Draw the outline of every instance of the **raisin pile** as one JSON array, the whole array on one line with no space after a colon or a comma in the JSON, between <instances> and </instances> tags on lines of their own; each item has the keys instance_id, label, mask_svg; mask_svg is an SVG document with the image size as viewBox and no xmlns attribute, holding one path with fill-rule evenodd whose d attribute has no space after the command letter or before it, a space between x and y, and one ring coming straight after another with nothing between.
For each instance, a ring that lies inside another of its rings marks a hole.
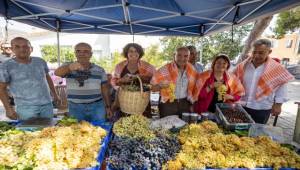
<instances>
[{"instance_id":1,"label":"raisin pile","mask_svg":"<svg viewBox=\"0 0 300 170\"><path fill-rule=\"evenodd\" d=\"M229 123L250 123L249 119L246 117L245 113L242 112L242 111L235 109L231 108L229 109L222 109L222 112L224 116L225 116Z\"/></svg>"}]
</instances>

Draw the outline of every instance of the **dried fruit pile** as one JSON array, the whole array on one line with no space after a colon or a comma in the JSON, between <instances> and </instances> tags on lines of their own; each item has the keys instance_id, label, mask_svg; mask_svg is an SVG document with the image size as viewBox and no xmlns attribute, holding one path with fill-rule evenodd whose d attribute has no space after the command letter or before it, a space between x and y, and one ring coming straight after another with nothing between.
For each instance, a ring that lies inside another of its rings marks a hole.
<instances>
[{"instance_id":1,"label":"dried fruit pile","mask_svg":"<svg viewBox=\"0 0 300 170\"><path fill-rule=\"evenodd\" d=\"M229 122L230 123L250 123L250 121L246 115L241 111L237 109L230 108L228 109L221 109L221 110L223 114Z\"/></svg>"},{"instance_id":2,"label":"dried fruit pile","mask_svg":"<svg viewBox=\"0 0 300 170\"><path fill-rule=\"evenodd\" d=\"M99 142L105 137L106 131L100 127L96 127L86 122L80 122L82 123L73 124L69 126L59 126L45 128L41 131L31 132L25 132L21 131L5 135L0 140L0 169L11 170L9 169L20 170L30 169L37 170L57 170L64 169L85 168L95 166L97 165L97 157L100 146Z\"/></svg>"},{"instance_id":3,"label":"dried fruit pile","mask_svg":"<svg viewBox=\"0 0 300 170\"><path fill-rule=\"evenodd\" d=\"M215 123L208 121L206 121L200 124L192 124L181 130L178 138L182 144L182 150L177 155L175 159L170 161L162 167L165 169L171 170L194 169L204 169L208 167L215 168L246 168L269 167L273 167L274 169L278 169L282 167L287 167L299 169L300 167L300 156L296 153L287 148L283 147L279 144L273 141L268 137L263 136L255 138L249 137L239 137L233 134L228 135L224 135Z\"/></svg>"}]
</instances>

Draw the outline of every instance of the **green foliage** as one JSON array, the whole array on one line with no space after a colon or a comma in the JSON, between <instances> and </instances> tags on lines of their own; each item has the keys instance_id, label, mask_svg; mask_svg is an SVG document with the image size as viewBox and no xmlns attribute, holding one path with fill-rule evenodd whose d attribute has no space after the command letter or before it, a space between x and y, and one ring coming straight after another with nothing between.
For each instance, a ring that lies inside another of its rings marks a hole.
<instances>
[{"instance_id":1,"label":"green foliage","mask_svg":"<svg viewBox=\"0 0 300 170\"><path fill-rule=\"evenodd\" d=\"M296 7L296 8L286 11L280 13L277 19L276 24L274 31L275 33L275 37L280 39L281 38L287 33L285 32L291 31L295 31L295 30L300 28L300 7Z\"/></svg>"},{"instance_id":2,"label":"green foliage","mask_svg":"<svg viewBox=\"0 0 300 170\"><path fill-rule=\"evenodd\" d=\"M126 59L119 53L118 52L114 52L112 56L113 57L104 57L100 59L98 59L98 60L93 57L91 61L92 62L104 68L107 73L111 73L113 72L116 65L122 61Z\"/></svg>"},{"instance_id":3,"label":"green foliage","mask_svg":"<svg viewBox=\"0 0 300 170\"><path fill-rule=\"evenodd\" d=\"M162 56L162 54L159 50L159 45L152 45L147 48L146 47L145 54L142 59L142 60L146 61L151 64L157 68L161 67L162 66L166 63L168 62L166 56L165 58L163 54Z\"/></svg>"},{"instance_id":4,"label":"green foliage","mask_svg":"<svg viewBox=\"0 0 300 170\"><path fill-rule=\"evenodd\" d=\"M46 46L42 46L41 52L42 54L42 58L46 61L52 63L56 63L57 61L57 55L58 57L57 50L57 46L55 45L44 45ZM67 62L71 62L76 60L75 53L74 55L74 50L70 47L66 47L62 46L61 48L60 46L60 55L61 63Z\"/></svg>"},{"instance_id":5,"label":"green foliage","mask_svg":"<svg viewBox=\"0 0 300 170\"><path fill-rule=\"evenodd\" d=\"M167 56L167 59L170 60L173 58L176 48L181 46L192 45L199 47L201 46L201 38L202 38L203 50L202 58L202 62L205 64L211 61L214 56L221 53L227 54L232 60L239 54L243 47L243 43L242 42L244 38L248 35L253 26L252 24L247 24L247 25L235 27L232 38L232 31L224 31L213 35L202 37L166 37L162 38L161 41L163 49L162 54L163 56ZM233 42L231 41L233 37Z\"/></svg>"},{"instance_id":6,"label":"green foliage","mask_svg":"<svg viewBox=\"0 0 300 170\"><path fill-rule=\"evenodd\" d=\"M151 45L151 46L145 49L145 55L141 59L147 62L148 62L153 65L157 68L161 67L163 65L167 62L167 58L164 57L160 51L159 53L159 46L157 45ZM92 62L93 62L99 65L105 69L107 73L112 73L116 65L120 62L126 59L118 52L114 52L112 56L112 58L108 57L102 58L98 60L92 58Z\"/></svg>"}]
</instances>

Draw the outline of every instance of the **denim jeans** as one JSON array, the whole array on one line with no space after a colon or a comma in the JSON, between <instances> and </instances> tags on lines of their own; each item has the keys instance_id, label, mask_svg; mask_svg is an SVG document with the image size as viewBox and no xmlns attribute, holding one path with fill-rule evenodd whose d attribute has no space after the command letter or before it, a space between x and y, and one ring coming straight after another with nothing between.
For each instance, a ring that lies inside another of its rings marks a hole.
<instances>
[{"instance_id":1,"label":"denim jeans","mask_svg":"<svg viewBox=\"0 0 300 170\"><path fill-rule=\"evenodd\" d=\"M20 120L26 120L33 117L54 118L53 117L53 107L52 103L47 103L49 104L39 105L17 105L16 107L16 111L18 115L19 119Z\"/></svg>"},{"instance_id":2,"label":"denim jeans","mask_svg":"<svg viewBox=\"0 0 300 170\"><path fill-rule=\"evenodd\" d=\"M68 102L69 110L70 115L79 120L79 121L84 120L90 122L96 121L99 122L105 122L106 120L106 115L105 106L103 100L99 100L101 101L98 101L90 103L80 103Z\"/></svg>"}]
</instances>

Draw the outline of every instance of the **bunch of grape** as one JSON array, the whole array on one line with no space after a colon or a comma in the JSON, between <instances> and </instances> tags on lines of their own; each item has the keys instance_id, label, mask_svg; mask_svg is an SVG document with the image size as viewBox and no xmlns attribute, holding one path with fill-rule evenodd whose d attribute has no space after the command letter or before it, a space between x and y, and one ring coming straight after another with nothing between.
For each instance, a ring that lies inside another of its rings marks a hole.
<instances>
[{"instance_id":1,"label":"bunch of grape","mask_svg":"<svg viewBox=\"0 0 300 170\"><path fill-rule=\"evenodd\" d=\"M156 170L161 169L163 164L170 160L174 158L176 154L180 149L180 145L176 137L159 135L155 138L147 141L142 139L125 138L119 137L115 137L110 144L111 151L108 160L111 168L116 169L147 169Z\"/></svg>"},{"instance_id":2,"label":"bunch of grape","mask_svg":"<svg viewBox=\"0 0 300 170\"><path fill-rule=\"evenodd\" d=\"M140 87L136 85L126 85L122 86L122 89L133 92L138 91L140 91Z\"/></svg>"},{"instance_id":3,"label":"bunch of grape","mask_svg":"<svg viewBox=\"0 0 300 170\"><path fill-rule=\"evenodd\" d=\"M59 120L57 124L57 126L71 126L73 124L79 123L77 122L79 121L75 118L66 116L64 117L62 118L64 119Z\"/></svg>"},{"instance_id":4,"label":"bunch of grape","mask_svg":"<svg viewBox=\"0 0 300 170\"><path fill-rule=\"evenodd\" d=\"M176 87L174 83L170 83L167 89L169 94L170 94L170 97L169 102L174 102L176 96L175 95L175 87Z\"/></svg>"},{"instance_id":5,"label":"bunch of grape","mask_svg":"<svg viewBox=\"0 0 300 170\"><path fill-rule=\"evenodd\" d=\"M128 117L124 117L118 120L114 125L113 131L116 136L123 137L137 138L150 139L154 138L155 136L154 132L150 129L150 122L147 118L142 115L136 114L135 114Z\"/></svg>"},{"instance_id":6,"label":"bunch of grape","mask_svg":"<svg viewBox=\"0 0 300 170\"><path fill-rule=\"evenodd\" d=\"M129 85L124 85L123 84L122 89L133 92L140 91L140 86L133 84ZM150 91L150 86L148 85L143 85L143 90L144 92L149 91Z\"/></svg>"},{"instance_id":7,"label":"bunch of grape","mask_svg":"<svg viewBox=\"0 0 300 170\"><path fill-rule=\"evenodd\" d=\"M216 88L216 90L218 94L218 100L220 101L224 101L224 97L227 92L227 86L223 84L221 85Z\"/></svg>"}]
</instances>

